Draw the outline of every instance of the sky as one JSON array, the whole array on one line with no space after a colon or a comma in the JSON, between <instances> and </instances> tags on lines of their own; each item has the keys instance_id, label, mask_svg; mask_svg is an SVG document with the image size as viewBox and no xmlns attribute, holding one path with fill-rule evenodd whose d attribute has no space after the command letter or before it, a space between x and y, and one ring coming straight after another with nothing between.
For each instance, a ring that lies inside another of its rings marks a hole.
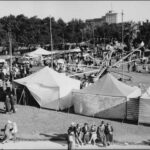
<instances>
[{"instance_id":1,"label":"sky","mask_svg":"<svg viewBox=\"0 0 150 150\"><path fill-rule=\"evenodd\" d=\"M118 22L122 21L121 20L121 13L123 9L124 15L123 20L126 21L136 21L134 22L150 20L150 1L0 1L0 17L7 16L11 14L17 16L15 15L23 14L28 17L36 16L40 18L44 18L50 16L54 17L56 20L60 18L62 18L65 22L69 22L73 18L85 20L88 19L99 18L106 14L111 9L117 13L118 13Z\"/></svg>"}]
</instances>

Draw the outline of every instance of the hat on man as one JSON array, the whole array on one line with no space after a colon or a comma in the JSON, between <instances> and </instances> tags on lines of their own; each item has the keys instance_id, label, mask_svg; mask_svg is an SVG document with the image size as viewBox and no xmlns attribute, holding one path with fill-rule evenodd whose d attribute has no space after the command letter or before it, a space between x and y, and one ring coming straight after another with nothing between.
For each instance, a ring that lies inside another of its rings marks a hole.
<instances>
[{"instance_id":1,"label":"hat on man","mask_svg":"<svg viewBox=\"0 0 150 150\"><path fill-rule=\"evenodd\" d=\"M6 122L11 123L13 123L9 120Z\"/></svg>"},{"instance_id":2,"label":"hat on man","mask_svg":"<svg viewBox=\"0 0 150 150\"><path fill-rule=\"evenodd\" d=\"M75 126L75 122L73 122L72 121L71 126Z\"/></svg>"},{"instance_id":3,"label":"hat on man","mask_svg":"<svg viewBox=\"0 0 150 150\"><path fill-rule=\"evenodd\" d=\"M101 121L101 124L104 124L104 121Z\"/></svg>"}]
</instances>

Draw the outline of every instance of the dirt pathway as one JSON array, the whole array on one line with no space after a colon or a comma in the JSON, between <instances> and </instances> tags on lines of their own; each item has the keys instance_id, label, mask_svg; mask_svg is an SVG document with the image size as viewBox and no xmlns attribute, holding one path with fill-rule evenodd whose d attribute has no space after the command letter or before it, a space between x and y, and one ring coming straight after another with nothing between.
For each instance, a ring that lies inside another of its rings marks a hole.
<instances>
[{"instance_id":1,"label":"dirt pathway","mask_svg":"<svg viewBox=\"0 0 150 150\"><path fill-rule=\"evenodd\" d=\"M23 142L15 142L17 143L11 142L3 144L0 144L0 149L67 149L67 143L58 141L57 142L47 141L40 141L36 142L27 141ZM150 146L146 145L118 145L114 144L114 145L109 146L105 148L99 145L94 145L96 146L90 145L88 145L80 147L76 147L76 149L150 149Z\"/></svg>"}]
</instances>

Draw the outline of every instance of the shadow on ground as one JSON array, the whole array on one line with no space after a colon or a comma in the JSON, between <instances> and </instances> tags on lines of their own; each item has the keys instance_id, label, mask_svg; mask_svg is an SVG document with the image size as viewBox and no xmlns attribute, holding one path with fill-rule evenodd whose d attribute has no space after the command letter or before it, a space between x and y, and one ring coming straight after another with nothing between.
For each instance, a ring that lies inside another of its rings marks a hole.
<instances>
[{"instance_id":1,"label":"shadow on ground","mask_svg":"<svg viewBox=\"0 0 150 150\"><path fill-rule=\"evenodd\" d=\"M5 114L6 113L4 109L0 109L0 113L3 114Z\"/></svg>"},{"instance_id":2,"label":"shadow on ground","mask_svg":"<svg viewBox=\"0 0 150 150\"><path fill-rule=\"evenodd\" d=\"M40 133L41 136L45 136L45 137L49 138L49 140L57 143L63 145L61 146L65 146L65 145L67 142L67 134L59 134L53 133L55 134L50 134ZM61 142L59 141L63 141L63 143ZM65 143L64 144L64 142L65 142Z\"/></svg>"},{"instance_id":3,"label":"shadow on ground","mask_svg":"<svg viewBox=\"0 0 150 150\"><path fill-rule=\"evenodd\" d=\"M142 144L146 145L150 145L150 138L149 140L143 141L142 140Z\"/></svg>"}]
</instances>

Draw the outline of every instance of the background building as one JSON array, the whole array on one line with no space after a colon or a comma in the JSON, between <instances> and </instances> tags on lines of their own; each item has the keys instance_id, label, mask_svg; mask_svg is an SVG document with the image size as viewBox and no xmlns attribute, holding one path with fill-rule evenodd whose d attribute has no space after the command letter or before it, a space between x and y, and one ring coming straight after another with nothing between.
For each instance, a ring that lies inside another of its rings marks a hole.
<instances>
[{"instance_id":1,"label":"background building","mask_svg":"<svg viewBox=\"0 0 150 150\"><path fill-rule=\"evenodd\" d=\"M105 18L105 22L109 24L117 23L117 13L111 12L113 11L108 11L110 12L106 13Z\"/></svg>"},{"instance_id":2,"label":"background building","mask_svg":"<svg viewBox=\"0 0 150 150\"><path fill-rule=\"evenodd\" d=\"M113 12L114 11L109 11L109 12L105 14L105 16L100 17L102 18L88 19L86 21L87 25L98 26L100 26L104 24L105 23L111 24L116 23L117 23L117 13Z\"/></svg>"}]
</instances>

